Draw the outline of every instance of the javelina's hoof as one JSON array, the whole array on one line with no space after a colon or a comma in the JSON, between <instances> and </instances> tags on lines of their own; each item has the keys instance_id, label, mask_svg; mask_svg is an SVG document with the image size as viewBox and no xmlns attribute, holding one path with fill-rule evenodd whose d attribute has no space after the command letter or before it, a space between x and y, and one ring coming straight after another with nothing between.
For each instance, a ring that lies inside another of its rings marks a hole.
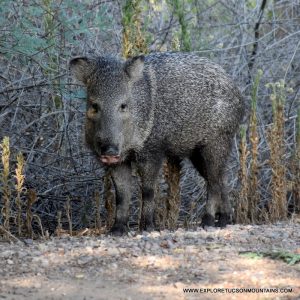
<instances>
[{"instance_id":1,"label":"javelina's hoof","mask_svg":"<svg viewBox=\"0 0 300 300\"><path fill-rule=\"evenodd\" d=\"M212 215L208 214L205 214L202 219L201 225L203 228L207 226L215 226L215 219Z\"/></svg>"},{"instance_id":2,"label":"javelina's hoof","mask_svg":"<svg viewBox=\"0 0 300 300\"><path fill-rule=\"evenodd\" d=\"M114 225L111 230L110 233L111 234L115 236L120 236L125 235L128 231L128 229L126 225L122 225L118 224L119 225Z\"/></svg>"},{"instance_id":3,"label":"javelina's hoof","mask_svg":"<svg viewBox=\"0 0 300 300\"><path fill-rule=\"evenodd\" d=\"M218 223L217 221L216 226L223 228L227 225L232 223L231 220L231 216L228 214L224 213L220 213Z\"/></svg>"},{"instance_id":4,"label":"javelina's hoof","mask_svg":"<svg viewBox=\"0 0 300 300\"><path fill-rule=\"evenodd\" d=\"M147 223L149 224L144 224L143 227L142 225L140 229L142 230L140 231L144 231L151 232L155 230L154 224L152 223Z\"/></svg>"}]
</instances>

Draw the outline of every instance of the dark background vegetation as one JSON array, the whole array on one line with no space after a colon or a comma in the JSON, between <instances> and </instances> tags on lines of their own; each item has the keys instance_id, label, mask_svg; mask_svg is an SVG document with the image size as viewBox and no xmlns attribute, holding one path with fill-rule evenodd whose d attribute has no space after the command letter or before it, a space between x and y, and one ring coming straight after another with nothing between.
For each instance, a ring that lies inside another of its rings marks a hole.
<instances>
[{"instance_id":1,"label":"dark background vegetation","mask_svg":"<svg viewBox=\"0 0 300 300\"><path fill-rule=\"evenodd\" d=\"M131 55L156 51L194 51L220 64L232 76L244 95L248 110L240 137L236 138L228 165L228 180L238 222L244 223L274 221L285 218L299 212L299 168L299 133L300 61L300 4L298 0L111 0L15 0L0 0L0 143L5 136L9 137L10 147L10 158L9 175L5 169L5 163L0 164L0 223L4 232L10 228L14 233L21 222L21 235L28 230L30 221L34 224L37 233L41 233L40 225L51 233L57 226L59 217L62 228L68 229L71 217L73 230L94 226L105 219L106 214L103 183L104 171L85 146L83 135L85 108L85 90L71 79L68 69L68 62L72 56L106 54L126 57ZM184 162L180 180L181 190L181 205L179 221L187 225L199 222L205 201L205 184L188 163ZM24 155L24 183L16 188L15 170L19 151ZM131 223L137 224L138 207L135 200L132 206ZM5 151L2 144L2 160Z\"/></svg>"}]
</instances>

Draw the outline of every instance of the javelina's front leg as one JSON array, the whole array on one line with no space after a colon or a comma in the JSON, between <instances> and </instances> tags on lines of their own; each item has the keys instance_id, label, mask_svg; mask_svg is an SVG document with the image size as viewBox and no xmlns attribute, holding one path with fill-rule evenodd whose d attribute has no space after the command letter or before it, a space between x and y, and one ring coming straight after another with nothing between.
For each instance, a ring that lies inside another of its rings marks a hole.
<instances>
[{"instance_id":1,"label":"javelina's front leg","mask_svg":"<svg viewBox=\"0 0 300 300\"><path fill-rule=\"evenodd\" d=\"M116 235L122 235L128 231L128 225L127 227L128 220L129 206L131 198L131 181L132 183L131 167L125 163L121 165L117 166L113 169L112 173L112 177L114 184L116 192L116 211L115 222L112 228L111 232Z\"/></svg>"},{"instance_id":2,"label":"javelina's front leg","mask_svg":"<svg viewBox=\"0 0 300 300\"><path fill-rule=\"evenodd\" d=\"M158 174L161 166L161 160L157 159L154 162L154 158L152 161L148 161L144 163L139 165L139 171L141 178L142 188L141 186L142 194L142 210L140 224L140 229L150 231L154 230L154 214L155 204L154 197L156 186Z\"/></svg>"}]
</instances>

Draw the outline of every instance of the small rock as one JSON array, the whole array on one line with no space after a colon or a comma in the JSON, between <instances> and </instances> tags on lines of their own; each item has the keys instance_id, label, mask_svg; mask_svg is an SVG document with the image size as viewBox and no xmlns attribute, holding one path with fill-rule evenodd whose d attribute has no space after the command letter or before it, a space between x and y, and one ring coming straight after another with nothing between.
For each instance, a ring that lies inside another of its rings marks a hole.
<instances>
[{"instance_id":1,"label":"small rock","mask_svg":"<svg viewBox=\"0 0 300 300\"><path fill-rule=\"evenodd\" d=\"M131 255L134 257L138 257L140 252L141 252L141 248L139 247L134 247L133 249L132 247Z\"/></svg>"},{"instance_id":2,"label":"small rock","mask_svg":"<svg viewBox=\"0 0 300 300\"><path fill-rule=\"evenodd\" d=\"M168 249L169 248L168 241L165 240L160 243L160 247L165 248L163 249Z\"/></svg>"},{"instance_id":3,"label":"small rock","mask_svg":"<svg viewBox=\"0 0 300 300\"><path fill-rule=\"evenodd\" d=\"M11 250L5 250L7 251L0 252L0 258L4 258L5 259L11 257L15 254L15 252Z\"/></svg>"},{"instance_id":4,"label":"small rock","mask_svg":"<svg viewBox=\"0 0 300 300\"><path fill-rule=\"evenodd\" d=\"M290 238L290 233L288 232L282 232L282 238Z\"/></svg>"},{"instance_id":5,"label":"small rock","mask_svg":"<svg viewBox=\"0 0 300 300\"><path fill-rule=\"evenodd\" d=\"M7 260L7 264L12 265L14 264L13 260L9 259Z\"/></svg>"},{"instance_id":6,"label":"small rock","mask_svg":"<svg viewBox=\"0 0 300 300\"><path fill-rule=\"evenodd\" d=\"M37 257L42 255L41 251L40 251L34 250L36 251L32 251L31 254L33 256Z\"/></svg>"},{"instance_id":7,"label":"small rock","mask_svg":"<svg viewBox=\"0 0 300 300\"><path fill-rule=\"evenodd\" d=\"M243 244L248 244L249 243L249 239L248 239L244 237L240 237L237 241L238 243Z\"/></svg>"},{"instance_id":8,"label":"small rock","mask_svg":"<svg viewBox=\"0 0 300 300\"><path fill-rule=\"evenodd\" d=\"M41 289L41 285L42 286L40 282L34 282L33 284L33 288L39 289L40 287Z\"/></svg>"},{"instance_id":9,"label":"small rock","mask_svg":"<svg viewBox=\"0 0 300 300\"><path fill-rule=\"evenodd\" d=\"M161 232L155 231L151 233L151 237L154 238L156 238L160 237L161 234L159 233Z\"/></svg>"},{"instance_id":10,"label":"small rock","mask_svg":"<svg viewBox=\"0 0 300 300\"><path fill-rule=\"evenodd\" d=\"M127 234L129 238L131 238L135 236L135 232L133 231L129 231Z\"/></svg>"},{"instance_id":11,"label":"small rock","mask_svg":"<svg viewBox=\"0 0 300 300\"><path fill-rule=\"evenodd\" d=\"M40 244L39 243L38 248L41 252L46 252L47 250L47 246L44 244Z\"/></svg>"},{"instance_id":12,"label":"small rock","mask_svg":"<svg viewBox=\"0 0 300 300\"><path fill-rule=\"evenodd\" d=\"M196 235L196 233L194 232L189 231L185 233L184 236L185 239L195 239Z\"/></svg>"},{"instance_id":13,"label":"small rock","mask_svg":"<svg viewBox=\"0 0 300 300\"><path fill-rule=\"evenodd\" d=\"M112 247L107 249L107 254L112 256L116 256L119 255L119 252L117 248L116 247Z\"/></svg>"},{"instance_id":14,"label":"small rock","mask_svg":"<svg viewBox=\"0 0 300 300\"><path fill-rule=\"evenodd\" d=\"M219 231L219 228L210 226L208 226L208 228L207 226L205 230L208 232L214 232Z\"/></svg>"},{"instance_id":15,"label":"small rock","mask_svg":"<svg viewBox=\"0 0 300 300\"><path fill-rule=\"evenodd\" d=\"M277 232L268 232L265 234L266 235L264 236L272 239L276 239L280 237L280 234Z\"/></svg>"},{"instance_id":16,"label":"small rock","mask_svg":"<svg viewBox=\"0 0 300 300\"><path fill-rule=\"evenodd\" d=\"M214 237L210 235L206 237L206 241L210 242L214 241Z\"/></svg>"},{"instance_id":17,"label":"small rock","mask_svg":"<svg viewBox=\"0 0 300 300\"><path fill-rule=\"evenodd\" d=\"M265 243L269 243L270 242L270 238L262 236L259 236L257 239L262 242Z\"/></svg>"},{"instance_id":18,"label":"small rock","mask_svg":"<svg viewBox=\"0 0 300 300\"><path fill-rule=\"evenodd\" d=\"M23 240L26 245L33 245L33 240L31 239L25 239Z\"/></svg>"},{"instance_id":19,"label":"small rock","mask_svg":"<svg viewBox=\"0 0 300 300\"><path fill-rule=\"evenodd\" d=\"M168 248L172 249L173 247L174 249L175 245L171 240L167 240Z\"/></svg>"},{"instance_id":20,"label":"small rock","mask_svg":"<svg viewBox=\"0 0 300 300\"><path fill-rule=\"evenodd\" d=\"M115 263L112 263L111 266L113 269L117 269L118 267L119 266Z\"/></svg>"},{"instance_id":21,"label":"small rock","mask_svg":"<svg viewBox=\"0 0 300 300\"><path fill-rule=\"evenodd\" d=\"M57 251L60 255L64 255L65 253L65 248L63 248L59 247L58 249L57 247Z\"/></svg>"},{"instance_id":22,"label":"small rock","mask_svg":"<svg viewBox=\"0 0 300 300\"><path fill-rule=\"evenodd\" d=\"M86 248L85 246L85 250L88 254L92 254L93 252L93 248L91 246L87 246Z\"/></svg>"},{"instance_id":23,"label":"small rock","mask_svg":"<svg viewBox=\"0 0 300 300\"><path fill-rule=\"evenodd\" d=\"M41 266L45 268L47 268L49 265L49 261L46 259L41 259L40 262Z\"/></svg>"},{"instance_id":24,"label":"small rock","mask_svg":"<svg viewBox=\"0 0 300 300\"><path fill-rule=\"evenodd\" d=\"M150 242L146 242L144 247L146 250L150 250L152 245L151 244Z\"/></svg>"},{"instance_id":25,"label":"small rock","mask_svg":"<svg viewBox=\"0 0 300 300\"><path fill-rule=\"evenodd\" d=\"M144 241L148 241L149 239L150 238L146 236L142 236L142 240Z\"/></svg>"},{"instance_id":26,"label":"small rock","mask_svg":"<svg viewBox=\"0 0 300 300\"><path fill-rule=\"evenodd\" d=\"M92 260L93 262L94 257L90 256L81 256L77 261L78 265L84 265L90 263Z\"/></svg>"},{"instance_id":27,"label":"small rock","mask_svg":"<svg viewBox=\"0 0 300 300\"><path fill-rule=\"evenodd\" d=\"M224 272L228 271L228 268L224 267L225 266L220 266L218 270L220 272Z\"/></svg>"},{"instance_id":28,"label":"small rock","mask_svg":"<svg viewBox=\"0 0 300 300\"><path fill-rule=\"evenodd\" d=\"M17 252L16 253L16 257L20 258L21 259L28 255L29 254L23 251L19 251Z\"/></svg>"},{"instance_id":29,"label":"small rock","mask_svg":"<svg viewBox=\"0 0 300 300\"><path fill-rule=\"evenodd\" d=\"M160 246L158 245L160 244L154 243L153 243L151 247L151 250L158 251L156 250L161 250Z\"/></svg>"},{"instance_id":30,"label":"small rock","mask_svg":"<svg viewBox=\"0 0 300 300\"><path fill-rule=\"evenodd\" d=\"M198 250L194 247L196 246L191 245L187 245L185 248L185 252L188 253L196 253L197 251Z\"/></svg>"}]
</instances>

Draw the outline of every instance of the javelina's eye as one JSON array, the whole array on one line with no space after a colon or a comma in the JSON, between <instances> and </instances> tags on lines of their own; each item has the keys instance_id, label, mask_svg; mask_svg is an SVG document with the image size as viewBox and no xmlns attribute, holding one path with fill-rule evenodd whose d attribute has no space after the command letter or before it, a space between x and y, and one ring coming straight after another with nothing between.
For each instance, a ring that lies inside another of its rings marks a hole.
<instances>
[{"instance_id":1,"label":"javelina's eye","mask_svg":"<svg viewBox=\"0 0 300 300\"><path fill-rule=\"evenodd\" d=\"M121 111L125 111L127 108L127 104L123 103L122 105L121 103L120 109Z\"/></svg>"},{"instance_id":2,"label":"javelina's eye","mask_svg":"<svg viewBox=\"0 0 300 300\"><path fill-rule=\"evenodd\" d=\"M92 103L91 106L95 113L96 112L97 113L99 111L99 107L97 103Z\"/></svg>"}]
</instances>

